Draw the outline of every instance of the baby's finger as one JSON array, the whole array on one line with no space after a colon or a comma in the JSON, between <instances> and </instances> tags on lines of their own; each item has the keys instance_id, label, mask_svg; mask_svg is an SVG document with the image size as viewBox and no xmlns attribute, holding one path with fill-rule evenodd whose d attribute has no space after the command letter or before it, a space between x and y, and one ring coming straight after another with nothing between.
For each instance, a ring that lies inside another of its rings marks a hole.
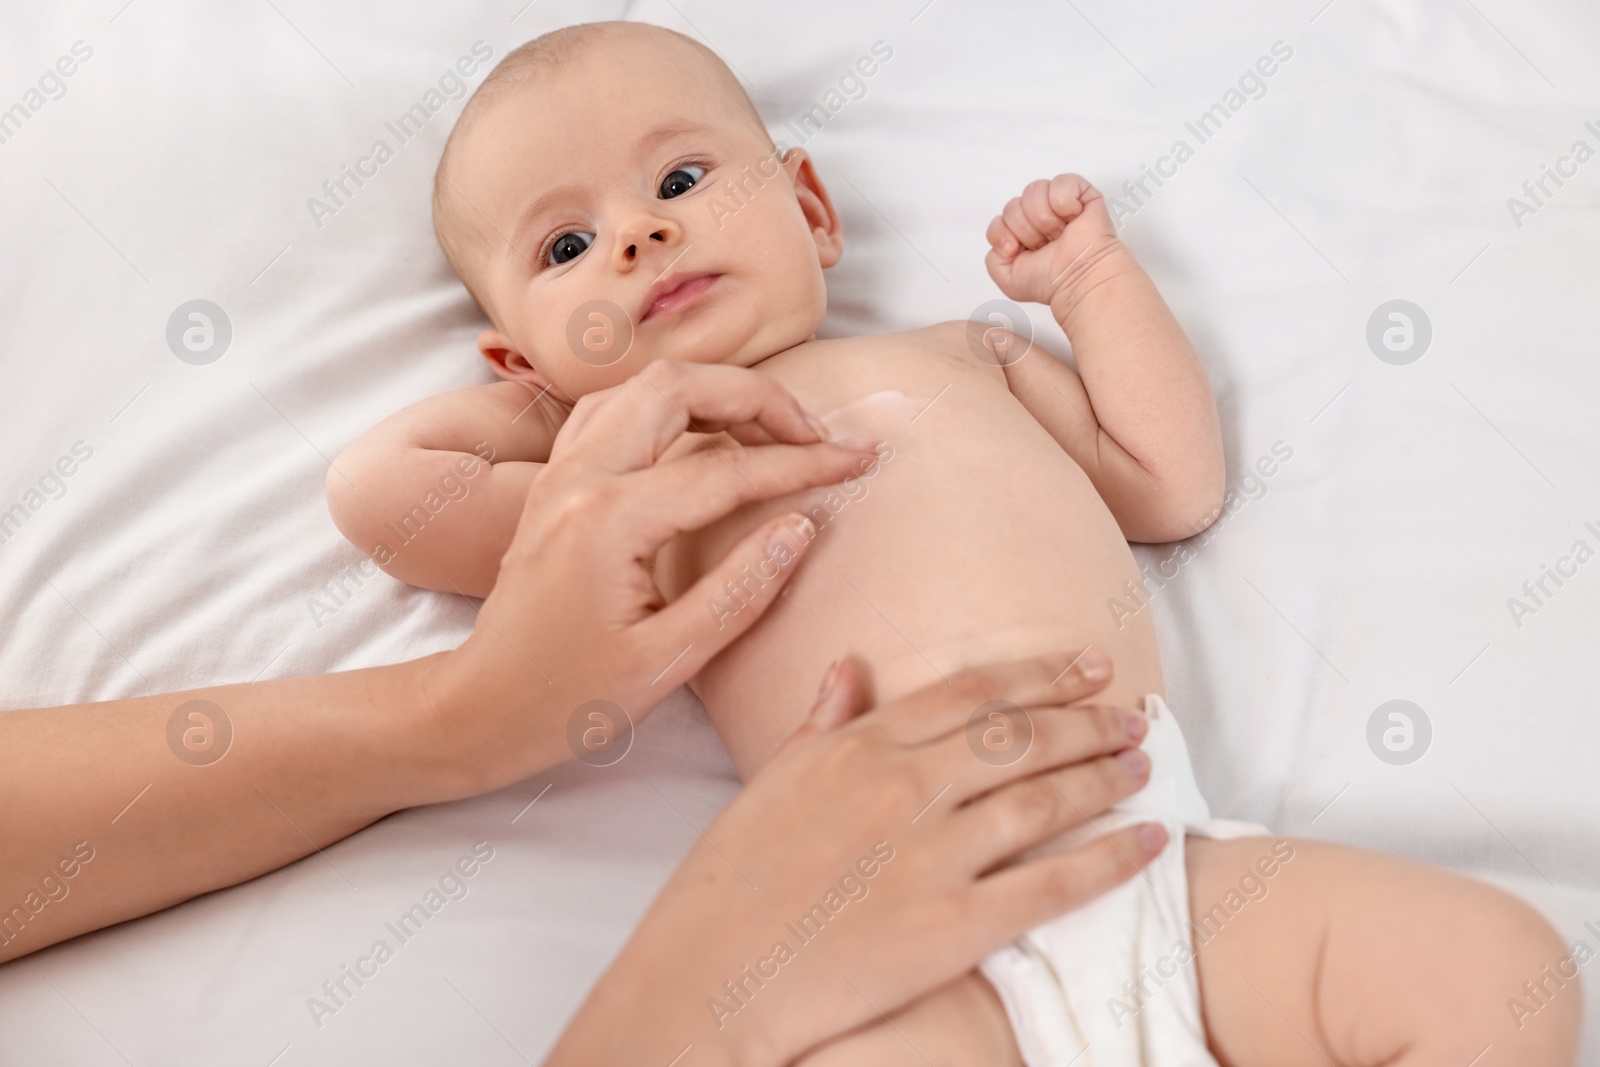
<instances>
[{"instance_id":1,"label":"baby's finger","mask_svg":"<svg viewBox=\"0 0 1600 1067\"><path fill-rule=\"evenodd\" d=\"M1098 198L1100 194L1086 179L1076 174L1061 174L1052 179L1048 186L1048 199L1052 210L1065 220L1069 221L1077 217L1092 198Z\"/></svg>"},{"instance_id":2,"label":"baby's finger","mask_svg":"<svg viewBox=\"0 0 1600 1067\"><path fill-rule=\"evenodd\" d=\"M1045 238L1029 220L1024 212L1020 198L1014 198L1006 204L1001 214L1007 226L1026 249L1036 249L1047 243Z\"/></svg>"},{"instance_id":3,"label":"baby's finger","mask_svg":"<svg viewBox=\"0 0 1600 1067\"><path fill-rule=\"evenodd\" d=\"M985 267L991 278L1006 295L1014 300L1020 298L1012 290L1012 269L1015 261L1011 256L1003 255L997 250L992 249L985 255Z\"/></svg>"},{"instance_id":4,"label":"baby's finger","mask_svg":"<svg viewBox=\"0 0 1600 1067\"><path fill-rule=\"evenodd\" d=\"M990 223L986 232L986 237L995 252L1006 257L1014 256L1020 248L1020 244L1000 216L996 216Z\"/></svg>"},{"instance_id":5,"label":"baby's finger","mask_svg":"<svg viewBox=\"0 0 1600 1067\"><path fill-rule=\"evenodd\" d=\"M1053 239L1065 229L1067 223L1053 208L1051 202L1051 182L1041 179L1030 183L1025 189L1021 198L1024 214L1040 233L1048 239Z\"/></svg>"}]
</instances>

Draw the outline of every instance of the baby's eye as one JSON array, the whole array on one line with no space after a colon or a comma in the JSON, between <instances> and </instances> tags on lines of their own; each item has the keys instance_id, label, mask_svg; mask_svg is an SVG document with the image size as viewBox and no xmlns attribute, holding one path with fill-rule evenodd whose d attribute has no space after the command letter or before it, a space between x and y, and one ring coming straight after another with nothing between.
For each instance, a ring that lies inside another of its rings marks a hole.
<instances>
[{"instance_id":1,"label":"baby's eye","mask_svg":"<svg viewBox=\"0 0 1600 1067\"><path fill-rule=\"evenodd\" d=\"M595 235L582 232L569 232L556 240L551 247L548 257L550 264L556 265L571 261L583 253L593 241Z\"/></svg>"},{"instance_id":2,"label":"baby's eye","mask_svg":"<svg viewBox=\"0 0 1600 1067\"><path fill-rule=\"evenodd\" d=\"M691 165L678 168L668 174L662 181L659 192L662 199L672 199L690 190L705 175L705 168Z\"/></svg>"}]
</instances>

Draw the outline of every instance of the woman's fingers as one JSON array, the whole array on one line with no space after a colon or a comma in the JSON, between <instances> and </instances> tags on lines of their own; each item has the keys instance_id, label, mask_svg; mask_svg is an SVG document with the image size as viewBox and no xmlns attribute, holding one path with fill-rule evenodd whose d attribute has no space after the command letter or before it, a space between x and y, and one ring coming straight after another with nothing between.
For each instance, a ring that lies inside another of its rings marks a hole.
<instances>
[{"instance_id":1,"label":"woman's fingers","mask_svg":"<svg viewBox=\"0 0 1600 1067\"><path fill-rule=\"evenodd\" d=\"M815 702L805 721L790 734L779 748L779 752L817 736L832 732L866 711L867 701L864 682L858 669L849 659L834 661L825 674Z\"/></svg>"},{"instance_id":2,"label":"woman's fingers","mask_svg":"<svg viewBox=\"0 0 1600 1067\"><path fill-rule=\"evenodd\" d=\"M1148 731L1147 718L1135 709L1093 704L1022 708L1005 700L982 704L963 730L933 741L941 777L955 785L951 797L962 801L1013 781L1137 746Z\"/></svg>"},{"instance_id":3,"label":"woman's fingers","mask_svg":"<svg viewBox=\"0 0 1600 1067\"><path fill-rule=\"evenodd\" d=\"M615 473L650 466L686 430L700 431L753 423L774 440L794 444L810 444L824 439L827 431L775 380L745 368L660 361L648 365L644 370L594 404L579 404L563 430L560 455L577 456Z\"/></svg>"},{"instance_id":4,"label":"woman's fingers","mask_svg":"<svg viewBox=\"0 0 1600 1067\"><path fill-rule=\"evenodd\" d=\"M865 441L853 446L825 443L811 445L715 446L625 476L630 519L644 549L653 550L684 531L702 528L747 503L786 495L803 489L835 484L871 469L878 458Z\"/></svg>"},{"instance_id":5,"label":"woman's fingers","mask_svg":"<svg viewBox=\"0 0 1600 1067\"><path fill-rule=\"evenodd\" d=\"M1159 823L1144 823L1108 834L1079 849L1052 854L996 871L980 879L970 893L963 926L979 944L990 945L1008 942L1035 926L1073 910L1129 879L1153 860L1167 844L1167 832Z\"/></svg>"},{"instance_id":6,"label":"woman's fingers","mask_svg":"<svg viewBox=\"0 0 1600 1067\"><path fill-rule=\"evenodd\" d=\"M929 742L963 730L985 705L997 700L1024 708L1063 705L1086 699L1105 688L1113 677L1110 659L1095 648L1066 651L965 669L904 698L881 712L887 726L903 743Z\"/></svg>"},{"instance_id":7,"label":"woman's fingers","mask_svg":"<svg viewBox=\"0 0 1600 1067\"><path fill-rule=\"evenodd\" d=\"M1092 819L1138 791L1147 783L1151 764L1147 755L1139 748L1128 748L1117 754L1099 757L1007 784L959 808L949 818L956 849L971 871L985 871Z\"/></svg>"},{"instance_id":8,"label":"woman's fingers","mask_svg":"<svg viewBox=\"0 0 1600 1067\"><path fill-rule=\"evenodd\" d=\"M552 461L566 454L586 433L585 428L596 413L618 394L627 382L579 397L560 429L552 445L551 456Z\"/></svg>"},{"instance_id":9,"label":"woman's fingers","mask_svg":"<svg viewBox=\"0 0 1600 1067\"><path fill-rule=\"evenodd\" d=\"M645 646L657 649L664 668L651 684L651 691L664 695L693 677L710 659L747 630L770 608L816 532L805 517L788 514L762 524L739 542L679 598L636 625Z\"/></svg>"}]
</instances>

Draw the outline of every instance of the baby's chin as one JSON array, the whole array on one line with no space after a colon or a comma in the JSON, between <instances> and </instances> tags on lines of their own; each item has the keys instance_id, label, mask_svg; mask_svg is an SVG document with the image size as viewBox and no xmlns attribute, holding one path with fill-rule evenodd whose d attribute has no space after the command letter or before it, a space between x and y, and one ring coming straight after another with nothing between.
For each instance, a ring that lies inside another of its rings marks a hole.
<instances>
[{"instance_id":1,"label":"baby's chin","mask_svg":"<svg viewBox=\"0 0 1600 1067\"><path fill-rule=\"evenodd\" d=\"M652 320L642 323L634 343L644 346L651 359L673 359L705 364L720 364L748 367L813 337L825 309L800 306L761 309L759 313L748 307L735 304L711 304L665 320Z\"/></svg>"}]
</instances>

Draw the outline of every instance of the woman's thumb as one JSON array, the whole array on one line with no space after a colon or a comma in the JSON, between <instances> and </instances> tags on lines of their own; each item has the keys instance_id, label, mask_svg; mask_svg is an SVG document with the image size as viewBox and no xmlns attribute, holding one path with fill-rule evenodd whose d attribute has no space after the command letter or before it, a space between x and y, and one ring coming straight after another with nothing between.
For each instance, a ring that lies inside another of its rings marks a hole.
<instances>
[{"instance_id":1,"label":"woman's thumb","mask_svg":"<svg viewBox=\"0 0 1600 1067\"><path fill-rule=\"evenodd\" d=\"M851 661L842 659L831 664L824 676L813 706L806 718L784 743L784 747L812 737L828 733L844 725L866 710L864 686L859 671Z\"/></svg>"}]
</instances>

